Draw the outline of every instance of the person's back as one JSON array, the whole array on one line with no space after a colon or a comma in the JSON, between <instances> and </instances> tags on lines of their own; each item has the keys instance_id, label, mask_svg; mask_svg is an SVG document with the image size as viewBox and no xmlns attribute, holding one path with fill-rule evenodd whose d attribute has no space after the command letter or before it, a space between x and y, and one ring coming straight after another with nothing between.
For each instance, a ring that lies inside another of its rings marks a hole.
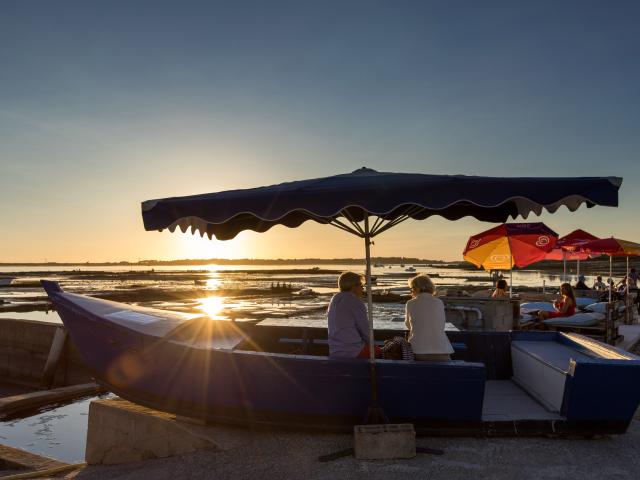
<instances>
[{"instance_id":1,"label":"person's back","mask_svg":"<svg viewBox=\"0 0 640 480\"><path fill-rule=\"evenodd\" d=\"M497 281L496 288L492 295L492 298L502 298L509 297L509 293L507 290L507 282L502 279Z\"/></svg>"},{"instance_id":2,"label":"person's back","mask_svg":"<svg viewBox=\"0 0 640 480\"><path fill-rule=\"evenodd\" d=\"M352 272L345 272L339 278L339 286L341 291L333 296L330 302L327 313L328 321L328 333L329 355L333 358L357 358L362 352L368 337L368 321L366 308L363 301L359 297L362 293L362 277Z\"/></svg>"},{"instance_id":3,"label":"person's back","mask_svg":"<svg viewBox=\"0 0 640 480\"><path fill-rule=\"evenodd\" d=\"M579 280L576 284L574 288L574 290L590 290L590 288L581 280Z\"/></svg>"},{"instance_id":4,"label":"person's back","mask_svg":"<svg viewBox=\"0 0 640 480\"><path fill-rule=\"evenodd\" d=\"M627 277L625 276L618 284L616 290L616 291L620 298L624 298L626 296L627 292Z\"/></svg>"},{"instance_id":5,"label":"person's back","mask_svg":"<svg viewBox=\"0 0 640 480\"><path fill-rule=\"evenodd\" d=\"M593 289L597 291L604 291L606 288L606 284L602 281L602 277L601 276L597 276L596 282L594 282L594 284Z\"/></svg>"},{"instance_id":6,"label":"person's back","mask_svg":"<svg viewBox=\"0 0 640 480\"><path fill-rule=\"evenodd\" d=\"M428 293L419 293L415 298L408 301L406 305L407 326L410 328L411 334L408 340L411 344L415 355L448 355L453 353L453 349L445 333L445 322L446 320L444 306L443 302L438 298Z\"/></svg>"}]
</instances>

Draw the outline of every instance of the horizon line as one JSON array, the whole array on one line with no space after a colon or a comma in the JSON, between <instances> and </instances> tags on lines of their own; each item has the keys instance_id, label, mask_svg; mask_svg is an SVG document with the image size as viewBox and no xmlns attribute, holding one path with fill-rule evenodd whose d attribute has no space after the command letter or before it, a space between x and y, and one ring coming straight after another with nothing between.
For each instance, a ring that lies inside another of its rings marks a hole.
<instances>
[{"instance_id":1,"label":"horizon line","mask_svg":"<svg viewBox=\"0 0 640 480\"><path fill-rule=\"evenodd\" d=\"M333 258L308 257L304 258L240 258L176 259L168 260L150 259L135 261L64 261L20 262L0 262L0 266L13 266L68 265L140 265L145 266L154 265L181 264L186 265L227 264L268 263L348 263L365 262L365 257L349 257ZM464 263L464 260L454 261L450 261L430 259L423 259L415 257L409 257L393 256L383 257L377 256L371 258L371 262L404 263Z\"/></svg>"}]
</instances>

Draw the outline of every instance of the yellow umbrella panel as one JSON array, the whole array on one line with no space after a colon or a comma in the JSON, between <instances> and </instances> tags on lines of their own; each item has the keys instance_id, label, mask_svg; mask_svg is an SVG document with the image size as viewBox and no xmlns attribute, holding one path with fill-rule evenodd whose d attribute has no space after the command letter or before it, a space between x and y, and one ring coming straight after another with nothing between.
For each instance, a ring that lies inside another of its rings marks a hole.
<instances>
[{"instance_id":1,"label":"yellow umbrella panel","mask_svg":"<svg viewBox=\"0 0 640 480\"><path fill-rule=\"evenodd\" d=\"M502 237L479 246L471 250L467 251L464 255L464 259L480 268L481 267L487 270L510 270L513 266L513 260L508 237Z\"/></svg>"}]
</instances>

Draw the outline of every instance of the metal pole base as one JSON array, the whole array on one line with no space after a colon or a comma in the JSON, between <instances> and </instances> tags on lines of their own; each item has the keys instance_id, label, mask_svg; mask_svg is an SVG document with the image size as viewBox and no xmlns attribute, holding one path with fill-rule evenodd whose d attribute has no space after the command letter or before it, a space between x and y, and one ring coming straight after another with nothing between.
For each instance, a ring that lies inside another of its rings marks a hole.
<instances>
[{"instance_id":1,"label":"metal pole base","mask_svg":"<svg viewBox=\"0 0 640 480\"><path fill-rule=\"evenodd\" d=\"M363 421L363 424L367 425L378 424L386 424L390 423L388 418L383 409L377 404L372 404L368 409Z\"/></svg>"}]
</instances>

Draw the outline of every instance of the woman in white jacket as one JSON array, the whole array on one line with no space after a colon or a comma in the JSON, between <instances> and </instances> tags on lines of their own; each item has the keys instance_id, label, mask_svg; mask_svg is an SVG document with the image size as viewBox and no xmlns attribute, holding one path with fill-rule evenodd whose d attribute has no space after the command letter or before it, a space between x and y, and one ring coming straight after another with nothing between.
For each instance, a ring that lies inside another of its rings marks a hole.
<instances>
[{"instance_id":1,"label":"woman in white jacket","mask_svg":"<svg viewBox=\"0 0 640 480\"><path fill-rule=\"evenodd\" d=\"M450 355L454 351L445 333L445 311L443 302L435 296L435 286L428 275L421 274L409 279L409 285L413 298L406 303L405 312L405 322L410 331L408 339L411 344L416 360L447 361L451 359Z\"/></svg>"}]
</instances>

